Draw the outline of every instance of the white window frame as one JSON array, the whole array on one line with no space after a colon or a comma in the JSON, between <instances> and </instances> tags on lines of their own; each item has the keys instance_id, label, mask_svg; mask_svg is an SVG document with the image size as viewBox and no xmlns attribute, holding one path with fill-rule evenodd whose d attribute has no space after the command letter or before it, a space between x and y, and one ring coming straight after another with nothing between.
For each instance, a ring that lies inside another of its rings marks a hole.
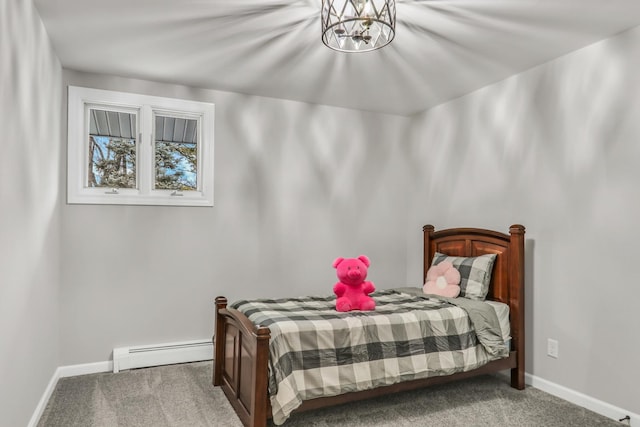
<instances>
[{"instance_id":1,"label":"white window frame","mask_svg":"<svg viewBox=\"0 0 640 427\"><path fill-rule=\"evenodd\" d=\"M69 204L165 205L174 206L213 206L214 173L214 104L202 102L72 86L68 87L68 149L67 180L67 200ZM123 188L87 187L88 178L89 132L89 108L98 109L103 108L112 111L136 112L137 122L136 151L136 189ZM194 119L198 120L197 167L197 191L188 191L154 189L155 177L155 133L154 119L157 115Z\"/></svg>"}]
</instances>

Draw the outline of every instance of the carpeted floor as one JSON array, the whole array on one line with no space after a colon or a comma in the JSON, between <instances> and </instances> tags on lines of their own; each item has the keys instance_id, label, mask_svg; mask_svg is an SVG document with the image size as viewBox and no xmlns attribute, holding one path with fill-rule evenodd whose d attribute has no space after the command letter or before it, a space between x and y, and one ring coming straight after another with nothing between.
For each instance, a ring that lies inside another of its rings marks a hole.
<instances>
[{"instance_id":1,"label":"carpeted floor","mask_svg":"<svg viewBox=\"0 0 640 427\"><path fill-rule=\"evenodd\" d=\"M221 390L211 385L212 369L211 361L126 371L116 374L107 373L87 375L60 379L37 427L194 427L207 426L242 427ZM294 415L285 423L285 427L324 427L335 426L358 427L481 426L558 427L621 426L618 422L609 419L530 387L522 391L512 389L504 377L484 376L459 382Z\"/></svg>"}]
</instances>

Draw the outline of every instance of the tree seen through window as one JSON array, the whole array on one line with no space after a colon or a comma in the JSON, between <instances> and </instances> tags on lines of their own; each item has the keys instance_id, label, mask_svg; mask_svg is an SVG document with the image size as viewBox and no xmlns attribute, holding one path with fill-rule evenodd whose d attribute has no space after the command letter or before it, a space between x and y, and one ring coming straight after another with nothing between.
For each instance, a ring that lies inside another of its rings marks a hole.
<instances>
[{"instance_id":1,"label":"tree seen through window","mask_svg":"<svg viewBox=\"0 0 640 427\"><path fill-rule=\"evenodd\" d=\"M197 189L198 121L194 119L190 119L159 115L155 116L155 189L161 189L193 191Z\"/></svg>"},{"instance_id":2,"label":"tree seen through window","mask_svg":"<svg viewBox=\"0 0 640 427\"><path fill-rule=\"evenodd\" d=\"M88 187L131 188L136 188L136 143L135 139L129 139L99 136L90 136L89 152Z\"/></svg>"}]
</instances>

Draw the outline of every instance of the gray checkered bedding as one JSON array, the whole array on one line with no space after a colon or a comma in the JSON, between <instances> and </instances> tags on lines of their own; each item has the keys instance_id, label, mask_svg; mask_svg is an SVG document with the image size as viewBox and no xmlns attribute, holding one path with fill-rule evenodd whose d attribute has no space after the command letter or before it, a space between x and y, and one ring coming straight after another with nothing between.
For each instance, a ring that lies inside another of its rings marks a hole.
<instances>
[{"instance_id":1,"label":"gray checkered bedding","mask_svg":"<svg viewBox=\"0 0 640 427\"><path fill-rule=\"evenodd\" d=\"M485 348L486 344L479 341L467 311L448 302L390 290L384 290L371 294L376 302L376 311L343 313L335 311L335 296L296 298L277 300L238 301L230 306L246 314L254 324L269 327L271 331L269 389L274 423L280 425L288 418L291 412L305 400L363 390L414 379L443 375L476 369L490 361L508 356L508 350L502 342L495 348Z\"/></svg>"}]
</instances>

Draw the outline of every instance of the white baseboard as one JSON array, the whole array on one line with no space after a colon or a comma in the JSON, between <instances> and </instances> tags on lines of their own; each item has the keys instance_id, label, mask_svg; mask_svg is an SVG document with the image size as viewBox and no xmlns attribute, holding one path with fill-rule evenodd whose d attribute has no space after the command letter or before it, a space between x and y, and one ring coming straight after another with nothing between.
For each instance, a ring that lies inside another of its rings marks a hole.
<instances>
[{"instance_id":1,"label":"white baseboard","mask_svg":"<svg viewBox=\"0 0 640 427\"><path fill-rule=\"evenodd\" d=\"M101 361L103 362L98 362L83 364L71 365L63 366L58 368L60 378L105 372L110 372L113 368L113 361Z\"/></svg>"},{"instance_id":2,"label":"white baseboard","mask_svg":"<svg viewBox=\"0 0 640 427\"><path fill-rule=\"evenodd\" d=\"M34 411L30 420L27 426L30 427L36 427L52 394L59 378L60 366L55 371L46 388Z\"/></svg>"},{"instance_id":3,"label":"white baseboard","mask_svg":"<svg viewBox=\"0 0 640 427\"><path fill-rule=\"evenodd\" d=\"M536 376L526 373L525 376L525 382L533 387L587 409L611 419L618 421L626 416L631 417L628 425L635 426L640 426L640 415L631 412L576 391Z\"/></svg>"},{"instance_id":4,"label":"white baseboard","mask_svg":"<svg viewBox=\"0 0 640 427\"><path fill-rule=\"evenodd\" d=\"M113 361L104 361L102 362L63 366L56 368L40 400L37 405L35 410L28 424L28 427L36 427L56 386L59 379L61 378L88 374L106 372L112 371Z\"/></svg>"},{"instance_id":5,"label":"white baseboard","mask_svg":"<svg viewBox=\"0 0 640 427\"><path fill-rule=\"evenodd\" d=\"M85 363L80 365L58 366L52 376L35 410L29 421L28 427L36 427L53 393L60 378L70 377L74 377L77 375L96 374L100 372L110 372L113 368L113 364L110 360L105 362Z\"/></svg>"},{"instance_id":6,"label":"white baseboard","mask_svg":"<svg viewBox=\"0 0 640 427\"><path fill-rule=\"evenodd\" d=\"M210 340L200 340L173 344L152 346L147 348L163 349L168 346L172 348L168 353L164 351L160 351L148 357L142 357L136 358L134 362L135 366L128 365L127 370L134 367L138 368L156 366L175 363L186 363L204 360L212 360L213 352L213 346ZM114 370L114 361L105 361L83 364L61 366L56 369L33 413L27 427L36 427L56 386L59 379L62 378L96 373L111 372ZM207 342L209 346L203 344L193 345L183 345L189 343L203 343ZM183 346L177 349L176 344Z\"/></svg>"}]
</instances>

